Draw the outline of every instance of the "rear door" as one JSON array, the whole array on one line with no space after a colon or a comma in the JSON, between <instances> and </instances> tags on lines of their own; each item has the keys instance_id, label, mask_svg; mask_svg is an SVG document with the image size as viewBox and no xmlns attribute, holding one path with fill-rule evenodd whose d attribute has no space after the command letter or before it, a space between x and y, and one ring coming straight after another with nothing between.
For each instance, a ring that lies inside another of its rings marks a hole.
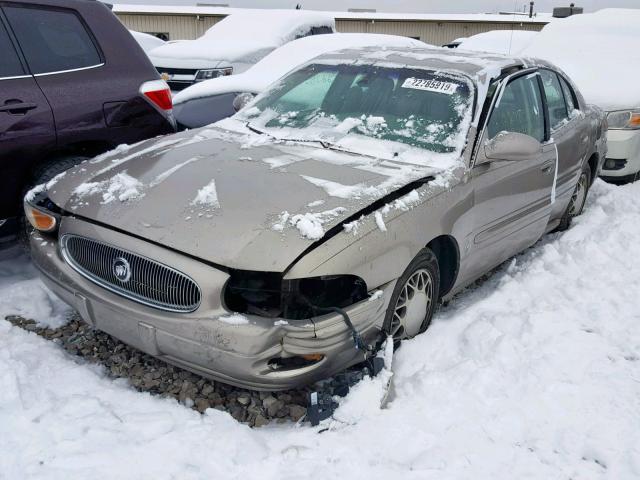
<instances>
[{"instance_id":1,"label":"rear door","mask_svg":"<svg viewBox=\"0 0 640 480\"><path fill-rule=\"evenodd\" d=\"M555 168L555 146L548 141L544 105L537 72L512 77L498 94L482 136L476 162L471 171L471 179L474 196L474 205L471 212L473 231L465 246L469 251L469 269L465 276L475 278L483 273L536 242L543 234L549 220L553 198L553 188ZM540 153L529 158L514 160L488 160L484 155L484 145L502 132L512 132L526 134L541 142Z\"/></svg>"},{"instance_id":2,"label":"rear door","mask_svg":"<svg viewBox=\"0 0 640 480\"><path fill-rule=\"evenodd\" d=\"M96 130L105 130L105 120L103 112L103 95L95 88L103 81L107 81L101 71L104 65L104 58L87 26L78 12L72 9L30 4L17 4L5 3L3 7L7 20L17 39L30 70L54 111L59 145L82 142L84 138L94 140Z\"/></svg>"},{"instance_id":3,"label":"rear door","mask_svg":"<svg viewBox=\"0 0 640 480\"><path fill-rule=\"evenodd\" d=\"M19 55L0 10L0 219L14 216L20 212L21 204L21 186L25 183L21 180L29 174L30 166L46 152L52 150L56 144L56 133L51 109L33 77L28 72Z\"/></svg>"},{"instance_id":4,"label":"rear door","mask_svg":"<svg viewBox=\"0 0 640 480\"><path fill-rule=\"evenodd\" d=\"M584 116L576 112L575 96L564 79L553 71L546 69L540 69L540 75L549 116L550 135L557 148L558 158L558 167L556 187L557 202L553 206L552 219L560 218L565 211L579 177L590 140L586 128Z\"/></svg>"}]
</instances>

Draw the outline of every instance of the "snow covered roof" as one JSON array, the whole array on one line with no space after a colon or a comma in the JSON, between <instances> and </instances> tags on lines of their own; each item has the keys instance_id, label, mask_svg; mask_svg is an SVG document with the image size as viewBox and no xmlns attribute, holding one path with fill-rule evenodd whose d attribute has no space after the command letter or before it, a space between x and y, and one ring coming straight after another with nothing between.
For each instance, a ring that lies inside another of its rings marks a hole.
<instances>
[{"instance_id":1,"label":"snow covered roof","mask_svg":"<svg viewBox=\"0 0 640 480\"><path fill-rule=\"evenodd\" d=\"M340 11L336 12L326 12L336 19L355 20L420 21L457 22L482 22L505 23L549 23L552 19L550 14L538 14L531 18L527 16L477 13L465 14L433 14L411 13L363 12L351 12ZM225 16L233 13L244 12L252 10L262 12L267 10L220 7L179 5L181 6L121 4L116 4L113 8L114 13L125 13L191 15L202 15Z\"/></svg>"},{"instance_id":2,"label":"snow covered roof","mask_svg":"<svg viewBox=\"0 0 640 480\"><path fill-rule=\"evenodd\" d=\"M171 44L155 49L151 55L154 65L161 66L162 62L170 61L172 66L180 66L185 62L196 60L211 61L225 61L229 62L242 61L254 63L276 48L305 34L315 27L327 27L335 31L335 19L327 13L296 10L282 10L278 9L266 10L233 9L233 13L227 16L207 30L203 36L198 39Z\"/></svg>"},{"instance_id":3,"label":"snow covered roof","mask_svg":"<svg viewBox=\"0 0 640 480\"><path fill-rule=\"evenodd\" d=\"M482 52L498 53L509 55L516 55L529 45L539 32L522 30L495 30L477 34L462 40L458 48L461 49Z\"/></svg>"},{"instance_id":4,"label":"snow covered roof","mask_svg":"<svg viewBox=\"0 0 640 480\"><path fill-rule=\"evenodd\" d=\"M414 47L427 46L423 42L405 37L379 34L341 33L306 37L287 43L269 54L244 73L212 79L194 85L178 93L173 100L175 105L192 99L232 92L239 92L260 93L269 85L290 71L319 55L336 50L348 48L367 46L390 47Z\"/></svg>"},{"instance_id":5,"label":"snow covered roof","mask_svg":"<svg viewBox=\"0 0 640 480\"><path fill-rule=\"evenodd\" d=\"M130 30L128 30L142 48L146 52L158 47L164 45L166 42L159 38L149 34Z\"/></svg>"},{"instance_id":6,"label":"snow covered roof","mask_svg":"<svg viewBox=\"0 0 640 480\"><path fill-rule=\"evenodd\" d=\"M595 13L576 15L547 25L522 53L551 61L566 72L577 85L587 102L595 104L606 110L622 109L640 106L640 83L637 76L640 71L640 50L637 46L640 35L640 9L604 9Z\"/></svg>"}]
</instances>

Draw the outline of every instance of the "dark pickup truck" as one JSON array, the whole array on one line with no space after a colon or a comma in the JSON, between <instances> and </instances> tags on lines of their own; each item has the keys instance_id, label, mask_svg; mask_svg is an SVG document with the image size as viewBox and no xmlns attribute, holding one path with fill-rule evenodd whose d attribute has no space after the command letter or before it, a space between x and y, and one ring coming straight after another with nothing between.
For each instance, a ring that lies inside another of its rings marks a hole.
<instances>
[{"instance_id":1,"label":"dark pickup truck","mask_svg":"<svg viewBox=\"0 0 640 480\"><path fill-rule=\"evenodd\" d=\"M42 182L81 161L123 144L128 144L175 131L170 91L135 40L105 4L92 0L23 0L7 2L0 0L0 238L5 242L14 239L20 223L23 193L31 186Z\"/></svg>"}]
</instances>

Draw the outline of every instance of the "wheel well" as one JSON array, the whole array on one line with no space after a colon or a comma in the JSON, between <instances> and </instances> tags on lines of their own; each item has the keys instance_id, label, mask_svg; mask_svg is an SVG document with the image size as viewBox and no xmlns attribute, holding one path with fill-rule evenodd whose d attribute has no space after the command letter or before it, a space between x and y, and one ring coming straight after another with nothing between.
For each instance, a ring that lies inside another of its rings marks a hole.
<instances>
[{"instance_id":1,"label":"wheel well","mask_svg":"<svg viewBox=\"0 0 640 480\"><path fill-rule=\"evenodd\" d=\"M431 249L437 258L440 272L440 296L446 295L452 288L456 280L459 268L459 248L455 239L449 235L443 235L433 239L428 243L427 247Z\"/></svg>"},{"instance_id":2,"label":"wheel well","mask_svg":"<svg viewBox=\"0 0 640 480\"><path fill-rule=\"evenodd\" d=\"M595 180L597 172L597 168L599 159L599 157L598 153L594 153L589 159L588 162L591 172L591 182L592 184Z\"/></svg>"}]
</instances>

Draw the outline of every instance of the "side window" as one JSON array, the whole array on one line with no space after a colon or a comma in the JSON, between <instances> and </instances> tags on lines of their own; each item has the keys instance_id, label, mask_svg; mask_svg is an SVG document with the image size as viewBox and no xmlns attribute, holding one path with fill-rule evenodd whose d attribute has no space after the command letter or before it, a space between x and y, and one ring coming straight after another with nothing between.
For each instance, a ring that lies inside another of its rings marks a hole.
<instances>
[{"instance_id":1,"label":"side window","mask_svg":"<svg viewBox=\"0 0 640 480\"><path fill-rule=\"evenodd\" d=\"M325 26L321 26L319 27L312 27L311 30L311 35L330 34L334 31L330 28L332 27Z\"/></svg>"},{"instance_id":2,"label":"side window","mask_svg":"<svg viewBox=\"0 0 640 480\"><path fill-rule=\"evenodd\" d=\"M564 120L568 119L568 114L567 107L565 103L564 96L558 77L554 72L547 70L541 68L540 74L544 88L549 114L550 125L551 129L558 127Z\"/></svg>"},{"instance_id":3,"label":"side window","mask_svg":"<svg viewBox=\"0 0 640 480\"><path fill-rule=\"evenodd\" d=\"M565 79L559 76L560 81L569 114L569 117L574 110L578 109L578 107L576 99L575 94L573 90L565 80Z\"/></svg>"},{"instance_id":4,"label":"side window","mask_svg":"<svg viewBox=\"0 0 640 480\"><path fill-rule=\"evenodd\" d=\"M76 14L68 10L60 10L14 6L5 6L4 11L17 38L31 70L33 74L45 73L69 70L97 65L101 63L100 56L84 25Z\"/></svg>"},{"instance_id":5,"label":"side window","mask_svg":"<svg viewBox=\"0 0 640 480\"><path fill-rule=\"evenodd\" d=\"M0 22L0 52L3 52L0 55L0 78L24 75L24 71L20 61L4 25Z\"/></svg>"},{"instance_id":6,"label":"side window","mask_svg":"<svg viewBox=\"0 0 640 480\"><path fill-rule=\"evenodd\" d=\"M526 134L542 142L545 136L543 107L540 90L537 81L537 75L533 74L516 78L507 85L502 93L498 104L494 108L488 123L487 130L489 139L493 138L499 133L503 131Z\"/></svg>"}]
</instances>

